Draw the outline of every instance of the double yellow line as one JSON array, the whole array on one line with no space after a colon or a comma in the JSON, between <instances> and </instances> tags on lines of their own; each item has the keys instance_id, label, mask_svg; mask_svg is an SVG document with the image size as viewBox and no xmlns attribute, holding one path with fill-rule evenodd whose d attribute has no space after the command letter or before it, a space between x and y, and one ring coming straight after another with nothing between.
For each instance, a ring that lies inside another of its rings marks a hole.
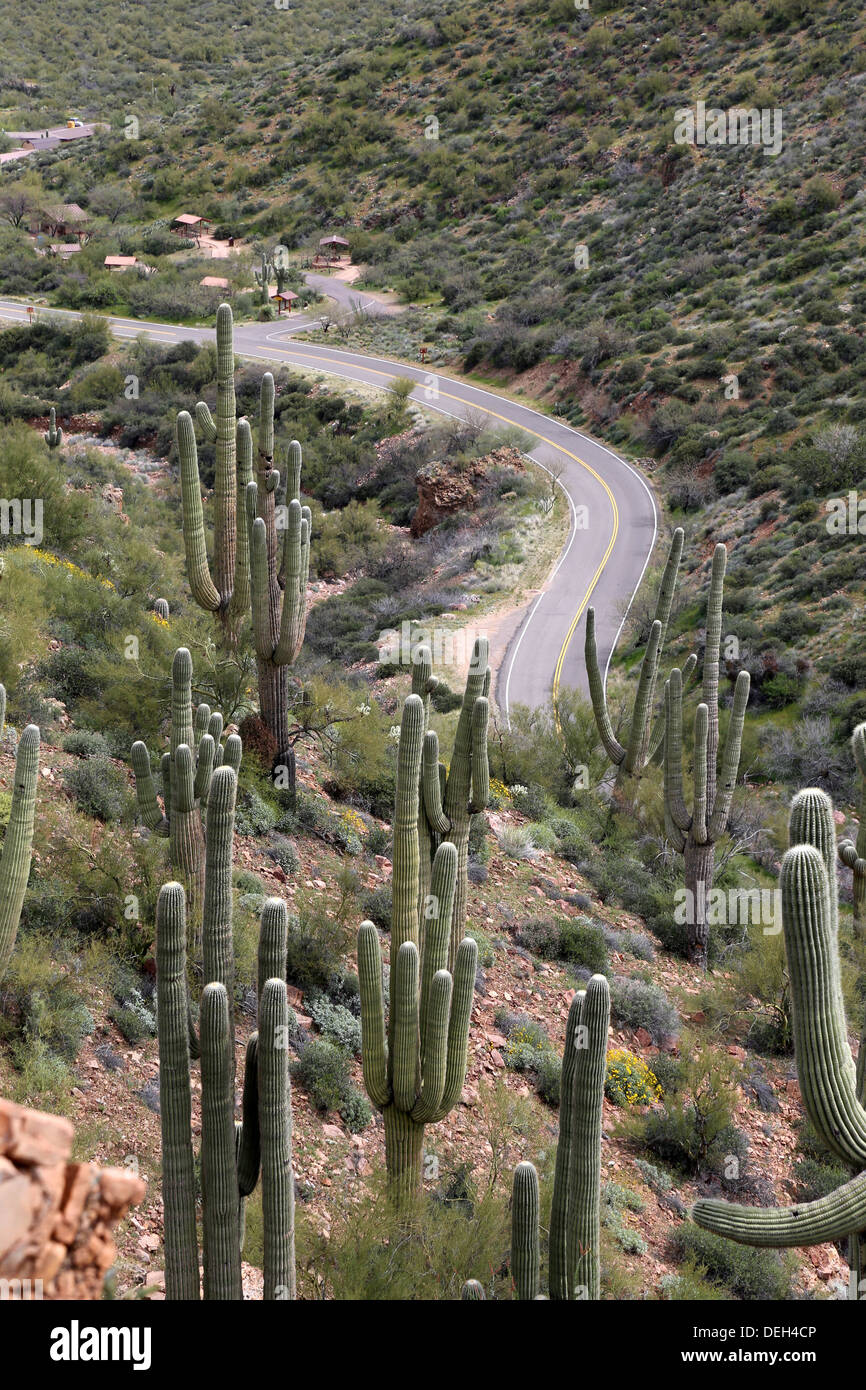
<instances>
[{"instance_id":1,"label":"double yellow line","mask_svg":"<svg viewBox=\"0 0 866 1390\"><path fill-rule=\"evenodd\" d=\"M595 469L579 456L537 431L522 424L516 427L563 454L581 466L601 485L609 500L612 514L612 530L603 556L576 610L560 650L554 672L552 687L552 700L557 727L560 728L557 710L559 690L564 662L577 626L612 552L619 530L619 513L615 498L607 483ZM331 362L337 366L346 366L337 359L314 357L304 357L300 352L290 352L276 348L269 351L295 359L299 358L312 364ZM515 422L485 406L480 407L485 414L515 428ZM473 405L470 401L439 389L437 396L457 402L465 407ZM389 373L364 366L363 371L390 380L397 376L399 372Z\"/></svg>"}]
</instances>

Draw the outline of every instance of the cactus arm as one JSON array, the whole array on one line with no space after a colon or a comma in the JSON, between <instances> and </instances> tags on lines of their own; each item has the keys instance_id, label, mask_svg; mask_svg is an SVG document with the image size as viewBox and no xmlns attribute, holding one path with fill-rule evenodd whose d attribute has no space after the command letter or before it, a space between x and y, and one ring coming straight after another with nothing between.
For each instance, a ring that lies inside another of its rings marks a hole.
<instances>
[{"instance_id":1,"label":"cactus arm","mask_svg":"<svg viewBox=\"0 0 866 1390\"><path fill-rule=\"evenodd\" d=\"M238 1188L234 1118L233 1046L228 993L222 983L209 983L204 989L201 1008L201 1071L202 1075L201 1140L204 1258L204 1293L206 1299L240 1300L242 1296Z\"/></svg>"},{"instance_id":2,"label":"cactus arm","mask_svg":"<svg viewBox=\"0 0 866 1390\"><path fill-rule=\"evenodd\" d=\"M422 1074L425 1066L426 1040L430 995L434 978L438 972L447 968L448 963L452 912L457 870L457 850L448 842L443 842L436 851L431 877L429 898L424 906L424 921L422 927L421 968L420 1029Z\"/></svg>"},{"instance_id":3,"label":"cactus arm","mask_svg":"<svg viewBox=\"0 0 866 1390\"><path fill-rule=\"evenodd\" d=\"M195 407L195 419L207 443L214 443L217 438L217 426L213 419L208 405L201 400Z\"/></svg>"},{"instance_id":4,"label":"cactus arm","mask_svg":"<svg viewBox=\"0 0 866 1390\"><path fill-rule=\"evenodd\" d=\"M241 1200L253 1194L258 1179L261 1161L261 1148L259 1110L258 1033L253 1033L248 1040L245 1052L244 1076L242 1095L242 1122L236 1124L236 1153L238 1190Z\"/></svg>"},{"instance_id":5,"label":"cactus arm","mask_svg":"<svg viewBox=\"0 0 866 1390\"><path fill-rule=\"evenodd\" d=\"M691 1210L692 1220L701 1228L739 1243L752 1246L781 1248L830 1243L866 1229L866 1173L862 1173L824 1197L811 1202L784 1208L755 1208L713 1199L699 1199Z\"/></svg>"},{"instance_id":6,"label":"cactus arm","mask_svg":"<svg viewBox=\"0 0 866 1390\"><path fill-rule=\"evenodd\" d=\"M626 751L615 735L609 714L603 677L599 665L595 632L595 614L593 606L587 608L585 643L585 662L590 695L598 732L605 750L612 763L618 766L622 763L626 755Z\"/></svg>"},{"instance_id":7,"label":"cactus arm","mask_svg":"<svg viewBox=\"0 0 866 1390\"><path fill-rule=\"evenodd\" d=\"M708 839L707 814L708 800L708 749L710 714L706 704L702 703L697 706L695 714L693 761L694 795L691 834L697 844L706 844Z\"/></svg>"},{"instance_id":8,"label":"cactus arm","mask_svg":"<svg viewBox=\"0 0 866 1390\"><path fill-rule=\"evenodd\" d=\"M656 719L651 736L647 757L647 761L663 766L665 733L665 718L664 709L662 709ZM693 652L688 657L682 669L681 678L684 693L697 665L697 656Z\"/></svg>"},{"instance_id":9,"label":"cactus arm","mask_svg":"<svg viewBox=\"0 0 866 1390\"><path fill-rule=\"evenodd\" d=\"M660 655L665 643L677 578L683 550L685 533L683 527L676 527L673 533L667 560L660 587L654 617L662 625L658 650Z\"/></svg>"},{"instance_id":10,"label":"cactus arm","mask_svg":"<svg viewBox=\"0 0 866 1390\"><path fill-rule=\"evenodd\" d=\"M848 1043L845 1017L841 1002L841 988L828 879L822 854L812 846L804 845L789 848L782 861L781 880L783 925L793 1004L793 1028L802 1098L809 1118L829 1147L851 1167L866 1167L866 1114L858 1101L855 1069Z\"/></svg>"},{"instance_id":11,"label":"cactus arm","mask_svg":"<svg viewBox=\"0 0 866 1390\"><path fill-rule=\"evenodd\" d=\"M249 424L245 419L240 419L236 427L236 444L237 466L235 509L236 513L235 529L236 543L234 580L230 608L231 613L240 621L249 610L251 603L250 538L246 518L246 489L253 477L253 454L252 439Z\"/></svg>"},{"instance_id":12,"label":"cactus arm","mask_svg":"<svg viewBox=\"0 0 866 1390\"><path fill-rule=\"evenodd\" d=\"M260 659L270 660L274 654L274 646L271 634L271 618L269 600L267 534L265 521L257 516L253 521L250 530L250 563L253 627L253 636L256 653Z\"/></svg>"},{"instance_id":13,"label":"cactus arm","mask_svg":"<svg viewBox=\"0 0 866 1390\"><path fill-rule=\"evenodd\" d=\"M261 1000L267 981L274 978L286 980L286 969L288 930L288 916L286 904L281 898L271 897L265 901L261 914L257 964L258 980L258 996Z\"/></svg>"},{"instance_id":14,"label":"cactus arm","mask_svg":"<svg viewBox=\"0 0 866 1390\"><path fill-rule=\"evenodd\" d=\"M664 776L665 788L665 806L673 827L681 837L690 828L691 818L685 803L683 792L682 753L682 684L680 671L675 667L665 687L665 701L666 723Z\"/></svg>"},{"instance_id":15,"label":"cactus arm","mask_svg":"<svg viewBox=\"0 0 866 1390\"><path fill-rule=\"evenodd\" d=\"M733 702L722 761L720 777L708 830L708 838L713 841L719 839L727 827L739 766L745 714L750 692L750 677L748 672L740 671L736 679Z\"/></svg>"},{"instance_id":16,"label":"cactus arm","mask_svg":"<svg viewBox=\"0 0 866 1390\"><path fill-rule=\"evenodd\" d=\"M388 1053L386 1036L381 954L378 931L372 922L366 920L360 927L358 938L358 970L361 1007L362 1057L364 1083L371 1101L380 1110L390 1104L392 1095L388 1080Z\"/></svg>"},{"instance_id":17,"label":"cactus arm","mask_svg":"<svg viewBox=\"0 0 866 1390\"><path fill-rule=\"evenodd\" d=\"M838 925L838 891L836 867L836 835L833 805L829 796L822 790L815 788L805 788L796 793L792 800L788 828L788 845L810 844L819 850L825 865L831 900L831 920Z\"/></svg>"},{"instance_id":18,"label":"cactus arm","mask_svg":"<svg viewBox=\"0 0 866 1390\"><path fill-rule=\"evenodd\" d=\"M413 1109L418 1091L419 1050L418 1045L419 1021L419 1002L418 998L419 968L418 949L411 939L401 945L397 954L392 983L391 1018L393 1027L392 1060L392 1081L395 1107L399 1110L408 1113Z\"/></svg>"},{"instance_id":19,"label":"cactus arm","mask_svg":"<svg viewBox=\"0 0 866 1390\"><path fill-rule=\"evenodd\" d=\"M0 682L0 740L2 740L5 727L5 717L7 698L5 686ZM1 575L3 570L0 570Z\"/></svg>"},{"instance_id":20,"label":"cactus arm","mask_svg":"<svg viewBox=\"0 0 866 1390\"><path fill-rule=\"evenodd\" d=\"M0 859L0 981L4 975L14 947L30 870L35 819L40 740L39 728L31 723L22 734L17 748L11 808Z\"/></svg>"},{"instance_id":21,"label":"cactus arm","mask_svg":"<svg viewBox=\"0 0 866 1390\"><path fill-rule=\"evenodd\" d=\"M404 703L398 752L393 825L392 920L392 955L394 959L404 941L411 940L417 944L418 932L417 909L418 905L419 853L417 828L419 804L419 781L423 736L423 705L419 696L409 695Z\"/></svg>"},{"instance_id":22,"label":"cactus arm","mask_svg":"<svg viewBox=\"0 0 866 1390\"><path fill-rule=\"evenodd\" d=\"M259 1104L261 1143L263 1234L263 1294L265 1301L295 1299L295 1258L294 1183L292 1167L292 1125L291 1096L286 1039L288 1012L285 980L274 978L266 981L259 1005Z\"/></svg>"},{"instance_id":23,"label":"cactus arm","mask_svg":"<svg viewBox=\"0 0 866 1390\"><path fill-rule=\"evenodd\" d=\"M186 921L184 889L180 883L168 883L161 888L156 909L156 942L158 978L157 1013L159 1056L160 1119L162 1151L166 1297L171 1300L198 1300L200 1293L195 1191L196 1187L191 1125L190 1055L187 1023L189 1004L186 975Z\"/></svg>"},{"instance_id":24,"label":"cactus arm","mask_svg":"<svg viewBox=\"0 0 866 1390\"><path fill-rule=\"evenodd\" d=\"M550 1221L549 1248L551 1299L568 1301L575 1259L569 1248L570 1233L569 1214L569 1165L573 1141L575 1096L574 1081L585 997L585 991L577 991L572 1000L567 1020L561 1074L559 1122L559 1140L557 1145L553 1194Z\"/></svg>"},{"instance_id":25,"label":"cactus arm","mask_svg":"<svg viewBox=\"0 0 866 1390\"><path fill-rule=\"evenodd\" d=\"M653 623L642 662L637 692L633 710L629 741L622 766L625 773L639 772L645 765L650 734L653 695L657 676L662 625L657 618Z\"/></svg>"},{"instance_id":26,"label":"cactus arm","mask_svg":"<svg viewBox=\"0 0 866 1390\"><path fill-rule=\"evenodd\" d=\"M468 937L461 942L456 954L453 976L453 986L448 1033L448 1042L445 1083L441 1101L432 1120L437 1121L445 1117L459 1100L466 1080L469 1029L473 1003L478 953L476 940Z\"/></svg>"},{"instance_id":27,"label":"cactus arm","mask_svg":"<svg viewBox=\"0 0 866 1390\"><path fill-rule=\"evenodd\" d=\"M199 742L194 784L194 799L202 804L206 808L214 765L215 755L215 740L208 734L204 734Z\"/></svg>"},{"instance_id":28,"label":"cactus arm","mask_svg":"<svg viewBox=\"0 0 866 1390\"><path fill-rule=\"evenodd\" d=\"M285 533L283 566L285 573L285 579L279 637L273 658L276 665L292 664L296 659L303 642L306 613L306 592L305 551L308 565L309 541L309 525L303 517L300 503L293 498L288 505L288 525Z\"/></svg>"},{"instance_id":29,"label":"cactus arm","mask_svg":"<svg viewBox=\"0 0 866 1390\"><path fill-rule=\"evenodd\" d=\"M188 412L179 412L176 432L181 478L183 531L188 579L195 600L206 611L217 612L221 606L221 597L211 576L206 550L203 511L195 436L192 420Z\"/></svg>"},{"instance_id":30,"label":"cactus arm","mask_svg":"<svg viewBox=\"0 0 866 1390\"><path fill-rule=\"evenodd\" d=\"M222 766L231 768L237 776L241 765L243 749L242 740L238 734L232 734L227 739L223 748L223 761Z\"/></svg>"},{"instance_id":31,"label":"cactus arm","mask_svg":"<svg viewBox=\"0 0 866 1390\"><path fill-rule=\"evenodd\" d=\"M707 608L706 636L703 669L702 701L708 707L707 753L707 811L710 815L715 807L717 775L717 763L719 736L718 696L723 597L727 552L724 544L720 543L715 546L712 564L711 579Z\"/></svg>"},{"instance_id":32,"label":"cactus arm","mask_svg":"<svg viewBox=\"0 0 866 1390\"><path fill-rule=\"evenodd\" d=\"M531 1162L522 1162L515 1168L512 1191L511 1249L511 1270L518 1299L522 1301L534 1300L539 1296L540 1287L539 1212L540 1208L538 1174Z\"/></svg>"},{"instance_id":33,"label":"cactus arm","mask_svg":"<svg viewBox=\"0 0 866 1390\"><path fill-rule=\"evenodd\" d=\"M143 822L148 829L166 838L169 833L169 823L158 803L156 787L152 772L149 753L146 745L141 741L136 741L132 746L131 755L138 809Z\"/></svg>"},{"instance_id":34,"label":"cactus arm","mask_svg":"<svg viewBox=\"0 0 866 1390\"><path fill-rule=\"evenodd\" d=\"M420 1094L411 1111L411 1117L417 1124L425 1124L437 1114L443 1096L446 1081L449 1022L452 994L452 977L446 969L441 969L434 975L428 994L426 1019L422 1037L423 1053L422 1077Z\"/></svg>"},{"instance_id":35,"label":"cactus arm","mask_svg":"<svg viewBox=\"0 0 866 1390\"><path fill-rule=\"evenodd\" d=\"M470 812L474 814L485 809L489 801L489 765L487 743L489 716L489 701L483 696L476 700L472 713L471 734L471 791L469 803Z\"/></svg>"},{"instance_id":36,"label":"cactus arm","mask_svg":"<svg viewBox=\"0 0 866 1390\"><path fill-rule=\"evenodd\" d=\"M237 779L233 769L223 766L214 771L208 803L206 833L205 881L202 932L204 978L210 983L223 985L227 992L232 1037L234 1036L233 1005L234 983L234 955L232 933L232 857Z\"/></svg>"},{"instance_id":37,"label":"cactus arm","mask_svg":"<svg viewBox=\"0 0 866 1390\"><path fill-rule=\"evenodd\" d=\"M422 769L421 788L425 813L431 829L440 834L447 834L452 826L450 820L445 814L442 807L442 787L440 779L440 772L438 735L433 731L428 731L424 737L422 752Z\"/></svg>"}]
</instances>

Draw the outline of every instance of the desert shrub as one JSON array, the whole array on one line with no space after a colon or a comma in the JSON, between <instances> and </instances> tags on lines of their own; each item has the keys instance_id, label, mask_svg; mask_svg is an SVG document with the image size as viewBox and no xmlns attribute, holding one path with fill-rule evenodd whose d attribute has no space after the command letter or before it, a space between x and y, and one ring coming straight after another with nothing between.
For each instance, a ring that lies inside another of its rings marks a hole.
<instances>
[{"instance_id":1,"label":"desert shrub","mask_svg":"<svg viewBox=\"0 0 866 1390\"><path fill-rule=\"evenodd\" d=\"M107 823L121 819L127 802L128 779L108 758L101 756L91 756L64 771L64 785L73 797L79 810L92 817Z\"/></svg>"},{"instance_id":2,"label":"desert shrub","mask_svg":"<svg viewBox=\"0 0 866 1390\"><path fill-rule=\"evenodd\" d=\"M336 923L332 921L324 910L318 911L307 909L302 912L299 920L289 922L286 976L287 982L304 991L326 991L330 980L341 969L340 952L343 945L343 934Z\"/></svg>"},{"instance_id":3,"label":"desert shrub","mask_svg":"<svg viewBox=\"0 0 866 1390\"><path fill-rule=\"evenodd\" d=\"M680 1258L692 1257L710 1279L722 1285L737 1297L749 1301L779 1301L789 1296L791 1279L791 1261L782 1259L776 1252L740 1245L688 1223L684 1223L673 1232L672 1243L675 1251Z\"/></svg>"},{"instance_id":4,"label":"desert shrub","mask_svg":"<svg viewBox=\"0 0 866 1390\"><path fill-rule=\"evenodd\" d=\"M325 1038L336 1044L350 1055L359 1055L361 1046L361 1030L360 1019L341 1004L335 1003L325 994L309 996L305 1001L307 1011Z\"/></svg>"},{"instance_id":5,"label":"desert shrub","mask_svg":"<svg viewBox=\"0 0 866 1390\"><path fill-rule=\"evenodd\" d=\"M372 920L382 931L390 931L392 918L392 888L388 885L384 884L375 888L363 892L360 899L359 907L365 919Z\"/></svg>"},{"instance_id":6,"label":"desert shrub","mask_svg":"<svg viewBox=\"0 0 866 1390\"><path fill-rule=\"evenodd\" d=\"M274 829L279 818L279 814L276 808L253 790L247 788L241 790L238 797L235 822L236 834L243 836L252 836L263 835Z\"/></svg>"},{"instance_id":7,"label":"desert shrub","mask_svg":"<svg viewBox=\"0 0 866 1390\"><path fill-rule=\"evenodd\" d=\"M109 756L109 747L103 735L99 732L86 730L78 730L69 734L63 739L62 746L64 751L82 757L99 756L103 758Z\"/></svg>"},{"instance_id":8,"label":"desert shrub","mask_svg":"<svg viewBox=\"0 0 866 1390\"><path fill-rule=\"evenodd\" d=\"M658 985L627 977L616 977L611 984L611 1003L612 1011L619 1022L634 1029L642 1028L646 1030L654 1043L676 1037L679 1031L679 1015Z\"/></svg>"},{"instance_id":9,"label":"desert shrub","mask_svg":"<svg viewBox=\"0 0 866 1390\"><path fill-rule=\"evenodd\" d=\"M850 1175L844 1167L834 1162L826 1162L813 1157L805 1157L797 1162L794 1169L795 1189L795 1202L802 1203L813 1201L827 1196L850 1180Z\"/></svg>"},{"instance_id":10,"label":"desert shrub","mask_svg":"<svg viewBox=\"0 0 866 1390\"><path fill-rule=\"evenodd\" d=\"M634 1130L653 1153L691 1173L709 1169L725 1179L739 1174L747 1149L745 1138L732 1124L737 1099L735 1066L731 1057L720 1057L708 1047L690 1038L683 1038L682 1079L679 1091L665 1093L661 1105L634 1121Z\"/></svg>"},{"instance_id":11,"label":"desert shrub","mask_svg":"<svg viewBox=\"0 0 866 1390\"><path fill-rule=\"evenodd\" d=\"M617 1105L642 1106L653 1104L661 1098L662 1088L650 1067L643 1059L623 1048L617 1048L608 1053L604 1094Z\"/></svg>"},{"instance_id":12,"label":"desert shrub","mask_svg":"<svg viewBox=\"0 0 866 1390\"><path fill-rule=\"evenodd\" d=\"M518 859L532 859L536 857L538 852L533 835L532 827L527 825L510 825L502 828L498 837L500 849L506 857Z\"/></svg>"},{"instance_id":13,"label":"desert shrub","mask_svg":"<svg viewBox=\"0 0 866 1390\"><path fill-rule=\"evenodd\" d=\"M312 1040L301 1048L299 1060L292 1066L293 1074L308 1093L318 1109L322 1111L334 1110L340 1113L351 1132L358 1132L368 1125L372 1117L372 1111L368 1102L352 1084L345 1050L325 1038Z\"/></svg>"},{"instance_id":14,"label":"desert shrub","mask_svg":"<svg viewBox=\"0 0 866 1390\"><path fill-rule=\"evenodd\" d=\"M124 992L118 1001L109 1011L108 1016L115 1024L127 1042L134 1045L148 1037L153 1037L156 1032L156 1013L153 1003L145 999L140 990L135 987Z\"/></svg>"},{"instance_id":15,"label":"desert shrub","mask_svg":"<svg viewBox=\"0 0 866 1390\"><path fill-rule=\"evenodd\" d=\"M561 1071L561 1060L552 1046L544 1029L526 1016L504 1013L497 1016L497 1022L506 1036L507 1042L504 1053L505 1064L509 1069L530 1076L540 1096L550 1105L558 1106L560 1097Z\"/></svg>"},{"instance_id":16,"label":"desert shrub","mask_svg":"<svg viewBox=\"0 0 866 1390\"><path fill-rule=\"evenodd\" d=\"M284 870L287 875L296 875L300 867L300 859L297 848L293 842L285 837L277 834L272 839L267 850L268 857L275 863Z\"/></svg>"}]
</instances>

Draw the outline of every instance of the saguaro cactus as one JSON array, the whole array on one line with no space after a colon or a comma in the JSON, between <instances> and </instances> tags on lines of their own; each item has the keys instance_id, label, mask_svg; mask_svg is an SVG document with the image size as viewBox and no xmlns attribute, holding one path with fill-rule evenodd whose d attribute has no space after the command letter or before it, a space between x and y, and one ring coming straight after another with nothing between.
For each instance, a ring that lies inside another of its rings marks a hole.
<instances>
[{"instance_id":1,"label":"saguaro cactus","mask_svg":"<svg viewBox=\"0 0 866 1390\"><path fill-rule=\"evenodd\" d=\"M208 813L208 852L203 936L205 985L200 1012L200 1039L195 1036L187 992L185 895L179 882L164 885L157 904L157 984L167 1297L194 1300L200 1295L191 1114L190 1053L201 1056L202 1096L202 1225L205 1299L240 1299L243 1199L253 1191L261 1169L263 1183L265 1299L294 1298L294 1204L291 1168L291 1103L286 1042L287 1008L285 977L287 914L282 899L269 899L263 907L259 949L259 1025L246 1051L241 1122L235 1120L234 1008L234 962L231 914L231 859L236 781L234 770L224 766L215 773Z\"/></svg>"},{"instance_id":2,"label":"saguaro cactus","mask_svg":"<svg viewBox=\"0 0 866 1390\"><path fill-rule=\"evenodd\" d=\"M223 746L220 741L223 725L222 715L203 703L198 705L193 716L192 697L192 658L187 648L178 648L172 662L171 723L169 751L161 759L163 810L159 804L148 748L142 740L132 745L131 756L139 811L145 824L152 832L169 839L171 866L184 878L197 900L202 890L203 854L202 812L206 810L213 771L224 763L238 772L243 753L239 735L230 735Z\"/></svg>"},{"instance_id":3,"label":"saguaro cactus","mask_svg":"<svg viewBox=\"0 0 866 1390\"><path fill-rule=\"evenodd\" d=\"M855 935L861 936L866 928L866 723L862 723L855 728L851 741L852 749L856 764L861 776L861 796L859 812L859 827L856 842L846 838L839 842L838 851L841 862L853 872L853 925Z\"/></svg>"},{"instance_id":4,"label":"saguaro cactus","mask_svg":"<svg viewBox=\"0 0 866 1390\"><path fill-rule=\"evenodd\" d=\"M50 449L58 448L62 444L63 436L63 432L61 428L56 425L56 412L54 407L50 407L49 426L47 431L44 435L44 440Z\"/></svg>"},{"instance_id":5,"label":"saguaro cactus","mask_svg":"<svg viewBox=\"0 0 866 1390\"><path fill-rule=\"evenodd\" d=\"M176 434L181 473L183 528L188 579L194 597L202 608L217 615L226 643L233 646L250 602L248 537L244 516L244 489L251 479L242 454L239 465L234 377L233 321L230 306L222 303L217 310L216 323L217 352L217 418L215 422L205 402L196 404L196 418L206 440L216 444L216 467L214 493L214 535L212 572L208 563L196 440L192 418L186 410L178 414Z\"/></svg>"},{"instance_id":6,"label":"saguaro cactus","mask_svg":"<svg viewBox=\"0 0 866 1390\"><path fill-rule=\"evenodd\" d=\"M568 1018L562 1068L559 1130L549 1236L551 1301L597 1300L600 1295L600 1215L602 1118L610 1008L609 986L605 976L596 975L573 998ZM531 1162L522 1162L515 1169L512 1192L511 1271L518 1300L534 1300L540 1297L540 1203L537 1171ZM468 1292L465 1284L462 1298L484 1298L484 1293Z\"/></svg>"},{"instance_id":7,"label":"saguaro cactus","mask_svg":"<svg viewBox=\"0 0 866 1390\"><path fill-rule=\"evenodd\" d=\"M290 442L287 466L286 501L287 524L284 532L282 552L279 556L276 493L281 474L274 466L274 380L269 372L262 379L255 477L246 488L247 521L250 529L251 587L254 644L256 653L261 715L277 744L277 764L288 768L287 789L293 794L295 782L295 759L289 740L289 696L288 673L302 649L306 624L311 522L311 510L300 503L301 447L297 441ZM252 436L246 421L239 425L239 449L252 455Z\"/></svg>"},{"instance_id":8,"label":"saguaro cactus","mask_svg":"<svg viewBox=\"0 0 866 1390\"><path fill-rule=\"evenodd\" d=\"M421 645L415 654L411 691L423 702L424 734L419 786L419 837L420 851L419 902L421 910L430 889L431 875L437 846L445 841L453 844L457 852L457 873L451 924L451 945L447 968L453 970L456 950L465 928L468 888L468 851L471 817L486 808L489 798L489 769L487 747L490 678L487 638L479 637L475 642L457 727L449 770L439 761L438 735L429 729L430 697L437 683L432 674L432 658L429 648Z\"/></svg>"},{"instance_id":9,"label":"saguaro cactus","mask_svg":"<svg viewBox=\"0 0 866 1390\"><path fill-rule=\"evenodd\" d=\"M738 772L743 727L750 686L749 674L742 670L737 677L721 770L718 765L719 727L718 686L726 548L721 544L715 547L708 601L702 691L702 699L695 712L693 759L694 798L692 812L687 809L683 793L683 748L682 733L683 673L675 667L665 685L664 802L666 831L675 848L684 854L689 961L706 969L708 940L707 896L713 882L716 843L726 829Z\"/></svg>"},{"instance_id":10,"label":"saguaro cactus","mask_svg":"<svg viewBox=\"0 0 866 1390\"><path fill-rule=\"evenodd\" d=\"M154 613L161 619L167 622L170 616L170 609L168 601L162 597L158 597L154 600L153 609Z\"/></svg>"},{"instance_id":11,"label":"saguaro cactus","mask_svg":"<svg viewBox=\"0 0 866 1390\"><path fill-rule=\"evenodd\" d=\"M359 930L358 955L361 1002L363 1074L370 1100L384 1114L386 1163L391 1188L398 1200L420 1188L425 1127L442 1119L458 1101L465 1081L469 1028L478 951L472 938L463 939L455 954L453 971L448 968L459 851L450 841L440 844L434 857L430 885L423 909L419 909L419 782L424 731L424 706L417 694L405 700L400 734L394 821L390 1012L386 1031L382 966L378 931L372 922L364 922Z\"/></svg>"},{"instance_id":12,"label":"saguaro cactus","mask_svg":"<svg viewBox=\"0 0 866 1390\"><path fill-rule=\"evenodd\" d=\"M30 870L34 829L40 741L40 734L37 725L28 725L18 743L10 813L0 856L0 981L4 975L13 951ZM6 690L0 683L0 741L5 727Z\"/></svg>"},{"instance_id":13,"label":"saguaro cactus","mask_svg":"<svg viewBox=\"0 0 866 1390\"><path fill-rule=\"evenodd\" d=\"M617 769L616 781L619 786L627 777L640 774L658 749L664 736L663 721L658 721L655 731L651 729L656 688L663 649L673 601L684 542L684 530L679 527L674 531L658 595L654 617L641 666L638 688L635 699L627 744L622 744L616 736L608 709L604 678L600 669L595 632L595 609L587 607L585 639L585 662L591 699L598 732L606 753ZM696 657L689 657L688 675L696 664Z\"/></svg>"},{"instance_id":14,"label":"saguaro cactus","mask_svg":"<svg viewBox=\"0 0 866 1390\"><path fill-rule=\"evenodd\" d=\"M858 1174L852 1180L818 1201L780 1209L752 1208L714 1199L699 1200L692 1209L692 1219L701 1227L744 1244L781 1247L819 1244L850 1235L851 1296L860 1298L861 1249L857 1233L866 1230L866 1122L862 1074L858 1077L850 1050L840 980L837 913L827 865L826 813L818 844L794 844L784 855L781 872L782 920L792 997L794 1042L800 1088L807 1115L824 1143ZM804 824L792 814L792 836ZM823 797L822 793L808 792L807 797Z\"/></svg>"}]
</instances>

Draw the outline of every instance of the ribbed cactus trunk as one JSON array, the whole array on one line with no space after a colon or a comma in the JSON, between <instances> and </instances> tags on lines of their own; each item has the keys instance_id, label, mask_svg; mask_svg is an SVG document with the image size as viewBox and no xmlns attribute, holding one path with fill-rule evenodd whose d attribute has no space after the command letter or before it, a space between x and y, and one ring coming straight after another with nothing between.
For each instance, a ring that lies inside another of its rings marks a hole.
<instances>
[{"instance_id":1,"label":"ribbed cactus trunk","mask_svg":"<svg viewBox=\"0 0 866 1390\"><path fill-rule=\"evenodd\" d=\"M843 1001L839 960L833 809L829 797L818 789L799 792L792 806L789 835L792 844L783 859L781 873L782 921L791 990L795 1052L803 1105L816 1132L829 1149L856 1173L852 1180L818 1201L780 1209L754 1208L708 1198L695 1203L691 1218L701 1227L746 1245L779 1247L808 1246L848 1238L851 1273L850 1298L861 1299L862 1237L866 1222L866 1111L863 1107L863 1077L852 1060Z\"/></svg>"},{"instance_id":2,"label":"ribbed cactus trunk","mask_svg":"<svg viewBox=\"0 0 866 1390\"><path fill-rule=\"evenodd\" d=\"M381 953L378 932L372 921L361 924L358 940L358 969L361 1001L362 1055L365 1086L373 1104L382 1111L385 1125L386 1163L391 1194L399 1203L421 1189L425 1127L443 1118L459 1100L466 1074L469 1029L477 959L477 943L466 937L456 952L453 972L448 969L458 857L454 844L444 842L436 850L423 920L419 908L419 782L424 731L424 706L418 695L409 695L404 705L398 752L393 848L390 1011L386 1026Z\"/></svg>"},{"instance_id":3,"label":"ribbed cactus trunk","mask_svg":"<svg viewBox=\"0 0 866 1390\"><path fill-rule=\"evenodd\" d=\"M586 990L575 994L569 1013L563 1058L560 1106L560 1127L550 1224L550 1298L557 1301L596 1300L600 1297L600 1206L602 1118L610 1008L609 986L605 976L596 975L589 980Z\"/></svg>"},{"instance_id":4,"label":"ribbed cactus trunk","mask_svg":"<svg viewBox=\"0 0 866 1390\"><path fill-rule=\"evenodd\" d=\"M196 1183L191 1127L192 1119L186 959L186 925L183 886L179 883L164 884L158 899L156 920L157 1000L157 1021L159 1056L160 1116L162 1140L162 1189L164 1213L165 1289L168 1300L198 1300L200 1293L196 1214Z\"/></svg>"},{"instance_id":5,"label":"ribbed cactus trunk","mask_svg":"<svg viewBox=\"0 0 866 1390\"><path fill-rule=\"evenodd\" d=\"M4 976L14 948L30 870L35 820L40 740L39 727L29 724L22 733L17 749L11 807L0 858L0 982ZM0 684L0 740L5 726L6 690Z\"/></svg>"},{"instance_id":6,"label":"ribbed cactus trunk","mask_svg":"<svg viewBox=\"0 0 866 1390\"><path fill-rule=\"evenodd\" d=\"M289 670L301 652L306 626L311 520L311 510L300 502L302 455L298 441L289 443L286 486L287 524L280 555L277 521L276 492L281 477L274 465L274 380L269 372L262 379L254 482L246 488L246 513L250 536L252 613L261 716L276 742L275 768L281 769L282 785L293 802L295 793L295 757L290 740ZM239 447L252 458L252 434L244 420L239 428Z\"/></svg>"}]
</instances>

